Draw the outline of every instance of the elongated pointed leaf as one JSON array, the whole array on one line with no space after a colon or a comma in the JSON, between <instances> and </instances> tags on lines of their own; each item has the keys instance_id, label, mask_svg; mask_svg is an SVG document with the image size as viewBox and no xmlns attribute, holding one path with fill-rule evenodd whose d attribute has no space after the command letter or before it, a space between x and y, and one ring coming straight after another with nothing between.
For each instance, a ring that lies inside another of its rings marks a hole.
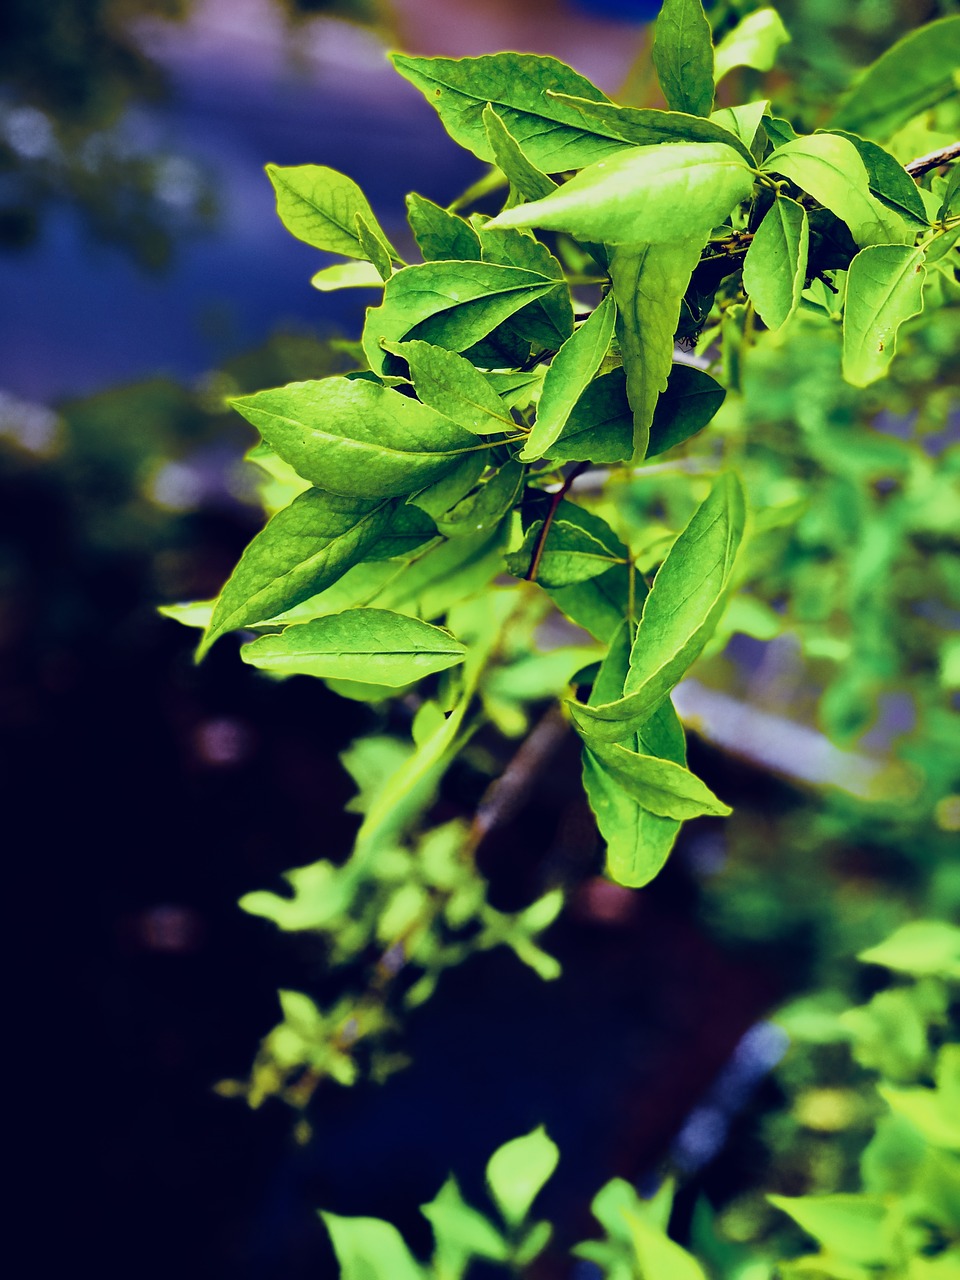
<instances>
[{"instance_id":1,"label":"elongated pointed leaf","mask_svg":"<svg viewBox=\"0 0 960 1280\"><path fill-rule=\"evenodd\" d=\"M348 498L310 488L277 514L247 546L239 562L221 592L198 651L199 659L222 634L248 624L272 618L329 587L365 554L389 528L396 503Z\"/></svg>"},{"instance_id":2,"label":"elongated pointed leaf","mask_svg":"<svg viewBox=\"0 0 960 1280\"><path fill-rule=\"evenodd\" d=\"M473 58L419 58L394 53L391 58L398 72L413 83L436 109L447 132L458 143L488 163L496 163L482 118L484 107L490 102L531 162L548 174L582 167L619 149L620 143L591 131L573 109L549 96L547 90L567 94L591 101L609 101L595 86L555 58L517 53L501 53Z\"/></svg>"},{"instance_id":3,"label":"elongated pointed leaf","mask_svg":"<svg viewBox=\"0 0 960 1280\"><path fill-rule=\"evenodd\" d=\"M772 330L779 329L798 308L806 276L809 241L809 230L806 212L800 204L786 197L778 197L761 222L747 252L743 268L743 285L765 325Z\"/></svg>"},{"instance_id":4,"label":"elongated pointed leaf","mask_svg":"<svg viewBox=\"0 0 960 1280\"><path fill-rule=\"evenodd\" d=\"M514 1227L524 1220L537 1194L552 1175L559 1160L559 1150L541 1126L529 1134L506 1143L495 1152L488 1163L486 1171L487 1182L494 1199L506 1222Z\"/></svg>"},{"instance_id":5,"label":"elongated pointed leaf","mask_svg":"<svg viewBox=\"0 0 960 1280\"><path fill-rule=\"evenodd\" d=\"M557 288L526 304L509 323L509 327L520 329L527 339L549 350L557 350L573 331L574 321L570 290L566 284L562 266L545 245L530 234L510 229L494 229L488 222L479 229L483 261L530 270L557 281Z\"/></svg>"},{"instance_id":6,"label":"elongated pointed leaf","mask_svg":"<svg viewBox=\"0 0 960 1280\"><path fill-rule=\"evenodd\" d=\"M539 298L557 287L557 282L530 270L485 262L437 261L403 268L386 282L382 305L368 309L363 335L363 349L374 372L383 372L385 354L380 342L419 339L462 352L490 334L496 327L535 298Z\"/></svg>"},{"instance_id":7,"label":"elongated pointed leaf","mask_svg":"<svg viewBox=\"0 0 960 1280\"><path fill-rule=\"evenodd\" d=\"M508 432L515 435L518 427L494 389L484 376L472 363L456 353L421 341L385 343L386 350L405 359L409 365L411 377L420 400L475 435L487 435Z\"/></svg>"},{"instance_id":8,"label":"elongated pointed leaf","mask_svg":"<svg viewBox=\"0 0 960 1280\"><path fill-rule=\"evenodd\" d=\"M792 39L775 9L766 7L747 15L722 39L716 48L714 59L714 74L717 83L736 66L745 66L768 72L774 65L779 49Z\"/></svg>"},{"instance_id":9,"label":"elongated pointed leaf","mask_svg":"<svg viewBox=\"0 0 960 1280\"><path fill-rule=\"evenodd\" d=\"M655 35L652 55L661 89L671 109L707 118L712 110L714 98L714 53L711 29L700 0L664 0L655 25Z\"/></svg>"},{"instance_id":10,"label":"elongated pointed leaf","mask_svg":"<svg viewBox=\"0 0 960 1280\"><path fill-rule=\"evenodd\" d=\"M323 292L332 291L343 288L371 287L381 289L383 284L383 277L372 263L358 260L353 262L338 264L320 270L313 275L310 282L313 287Z\"/></svg>"},{"instance_id":11,"label":"elongated pointed leaf","mask_svg":"<svg viewBox=\"0 0 960 1280\"><path fill-rule=\"evenodd\" d=\"M608 350L613 336L616 311L614 297L610 292L590 316L561 347L551 364L544 379L534 426L520 454L522 461L533 461L543 457L561 434L576 404L596 374Z\"/></svg>"},{"instance_id":12,"label":"elongated pointed leaf","mask_svg":"<svg viewBox=\"0 0 960 1280\"><path fill-rule=\"evenodd\" d=\"M832 125L881 141L886 140L903 124L938 101L951 91L953 77L960 62L960 16L950 16L930 23L906 35L877 59L856 83L833 117Z\"/></svg>"},{"instance_id":13,"label":"elongated pointed leaf","mask_svg":"<svg viewBox=\"0 0 960 1280\"><path fill-rule=\"evenodd\" d=\"M699 237L677 242L648 245L624 246L614 251L609 264L618 311L617 328L626 379L626 390L633 417L633 458L641 461L648 451L650 430L659 396L666 388L673 361L674 338L679 318L680 304L709 233L705 232Z\"/></svg>"},{"instance_id":14,"label":"elongated pointed leaf","mask_svg":"<svg viewBox=\"0 0 960 1280\"><path fill-rule=\"evenodd\" d=\"M368 258L368 253L360 243L356 222L357 214L361 215L369 227L376 230L377 237L387 248L388 252L393 252L360 188L348 177L324 166L308 165L283 167L270 164L265 168L276 193L278 214L285 227L297 238L316 248L363 259Z\"/></svg>"},{"instance_id":15,"label":"elongated pointed leaf","mask_svg":"<svg viewBox=\"0 0 960 1280\"><path fill-rule=\"evenodd\" d=\"M502 118L489 102L483 110L482 117L489 144L496 164L516 191L526 198L532 200L541 198L557 188L557 184L534 165L505 125Z\"/></svg>"},{"instance_id":16,"label":"elongated pointed leaf","mask_svg":"<svg viewBox=\"0 0 960 1280\"><path fill-rule=\"evenodd\" d=\"M632 731L639 729L699 655L721 615L744 525L743 493L734 473L724 473L672 547L658 573L646 601L634 644L623 698L611 703L593 706L571 703L571 712L580 729L589 737L604 742L620 742Z\"/></svg>"},{"instance_id":17,"label":"elongated pointed leaf","mask_svg":"<svg viewBox=\"0 0 960 1280\"><path fill-rule=\"evenodd\" d=\"M242 660L259 668L285 675L304 674L318 677L343 679L399 688L423 677L461 663L467 651L463 645L443 629L402 614L374 608L360 608L326 616L301 625L287 627L282 633L263 636L241 648Z\"/></svg>"},{"instance_id":18,"label":"elongated pointed leaf","mask_svg":"<svg viewBox=\"0 0 960 1280\"><path fill-rule=\"evenodd\" d=\"M582 240L615 245L670 242L706 234L751 193L754 174L736 150L725 142L681 142L668 146L657 145L632 148L587 167L548 197L501 212L491 226L536 227L567 232Z\"/></svg>"},{"instance_id":19,"label":"elongated pointed leaf","mask_svg":"<svg viewBox=\"0 0 960 1280\"><path fill-rule=\"evenodd\" d=\"M535 566L535 579L547 588L565 587L599 575L617 563L623 563L624 558L582 527L562 519L553 519ZM541 539L542 522L538 521L528 529L521 548L505 557L508 570L519 578L529 575Z\"/></svg>"},{"instance_id":20,"label":"elongated pointed leaf","mask_svg":"<svg viewBox=\"0 0 960 1280\"><path fill-rule=\"evenodd\" d=\"M361 213L357 213L355 220L357 237L365 257L372 263L383 280L389 279L392 273L392 254L378 227L370 223Z\"/></svg>"},{"instance_id":21,"label":"elongated pointed leaf","mask_svg":"<svg viewBox=\"0 0 960 1280\"><path fill-rule=\"evenodd\" d=\"M480 243L475 231L465 220L415 193L411 193L406 198L408 220L415 239L425 261L444 260L479 261L481 257Z\"/></svg>"},{"instance_id":22,"label":"elongated pointed leaf","mask_svg":"<svg viewBox=\"0 0 960 1280\"><path fill-rule=\"evenodd\" d=\"M333 377L313 382L303 382L234 399L231 404L256 427L272 449L306 479L331 492L377 498L411 493L425 487L457 463L464 453L477 447L476 437L433 409L392 389L365 380Z\"/></svg>"},{"instance_id":23,"label":"elongated pointed leaf","mask_svg":"<svg viewBox=\"0 0 960 1280\"><path fill-rule=\"evenodd\" d=\"M659 816L681 821L704 815L724 816L733 811L718 799L701 780L684 767L671 761L629 750L622 745L595 743L590 748L594 757L614 781L643 808Z\"/></svg>"},{"instance_id":24,"label":"elongated pointed leaf","mask_svg":"<svg viewBox=\"0 0 960 1280\"><path fill-rule=\"evenodd\" d=\"M637 146L680 141L714 142L729 145L739 152L746 163L753 164L752 154L738 136L719 123L703 117L682 112L645 108L621 107L609 102L601 102L550 92L548 96L577 112L585 126L630 145Z\"/></svg>"},{"instance_id":25,"label":"elongated pointed leaf","mask_svg":"<svg viewBox=\"0 0 960 1280\"><path fill-rule=\"evenodd\" d=\"M867 170L856 148L841 135L821 133L799 138L783 145L773 152L762 165L763 169L787 177L846 224L858 245L893 242L906 233L901 219L876 201L870 191Z\"/></svg>"},{"instance_id":26,"label":"elongated pointed leaf","mask_svg":"<svg viewBox=\"0 0 960 1280\"><path fill-rule=\"evenodd\" d=\"M895 352L898 329L904 321L920 313L923 306L922 290L925 273L923 250L899 245L883 245L865 248L853 259L848 272L843 322L843 371L845 379L857 386L866 386L884 375Z\"/></svg>"},{"instance_id":27,"label":"elongated pointed leaf","mask_svg":"<svg viewBox=\"0 0 960 1280\"><path fill-rule=\"evenodd\" d=\"M458 503L475 487L486 467L486 457L482 451L463 455L456 465L427 487L409 497L406 503L424 512L435 521Z\"/></svg>"}]
</instances>

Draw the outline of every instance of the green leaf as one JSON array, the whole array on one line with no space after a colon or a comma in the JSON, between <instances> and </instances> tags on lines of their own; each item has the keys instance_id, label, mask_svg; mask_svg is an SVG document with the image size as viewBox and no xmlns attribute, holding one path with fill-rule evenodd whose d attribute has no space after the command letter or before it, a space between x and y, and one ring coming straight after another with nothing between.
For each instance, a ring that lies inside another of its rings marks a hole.
<instances>
[{"instance_id":1,"label":"green leaf","mask_svg":"<svg viewBox=\"0 0 960 1280\"><path fill-rule=\"evenodd\" d=\"M616 563L624 563L624 557L578 525L562 519L553 519L541 550L534 577L546 588L565 587L599 575ZM522 578L532 571L533 559L540 544L543 522L539 520L528 528L521 549L504 557L508 570L516 576Z\"/></svg>"},{"instance_id":2,"label":"green leaf","mask_svg":"<svg viewBox=\"0 0 960 1280\"><path fill-rule=\"evenodd\" d=\"M310 488L279 512L247 546L239 562L218 597L210 623L197 652L198 660L225 632L277 616L328 587L359 561L389 528L396 504L346 497Z\"/></svg>"},{"instance_id":3,"label":"green leaf","mask_svg":"<svg viewBox=\"0 0 960 1280\"><path fill-rule=\"evenodd\" d=\"M483 120L483 108L489 103L494 107L505 126L535 166L548 174L579 168L618 150L620 143L586 129L576 111L548 95L551 90L591 101L608 102L607 98L587 80L553 57L508 52L473 58L418 58L396 53L390 56L398 72L413 83L436 109L447 132L458 143L488 163L496 163Z\"/></svg>"},{"instance_id":4,"label":"green leaf","mask_svg":"<svg viewBox=\"0 0 960 1280\"><path fill-rule=\"evenodd\" d=\"M359 1217L342 1217L321 1211L321 1216L329 1232L335 1253L339 1263L341 1280L409 1280L425 1280L425 1272L413 1257L400 1234L392 1224L379 1219Z\"/></svg>"},{"instance_id":5,"label":"green leaf","mask_svg":"<svg viewBox=\"0 0 960 1280\"><path fill-rule=\"evenodd\" d=\"M713 107L714 95L714 53L711 29L700 0L664 0L655 27L652 55L661 89L670 109L708 118Z\"/></svg>"},{"instance_id":6,"label":"green leaf","mask_svg":"<svg viewBox=\"0 0 960 1280\"><path fill-rule=\"evenodd\" d=\"M432 1226L437 1243L438 1255L461 1267L470 1257L481 1257L503 1262L508 1256L507 1244L492 1223L478 1211L465 1203L455 1178L450 1176L432 1202L421 1206L421 1211Z\"/></svg>"},{"instance_id":7,"label":"green leaf","mask_svg":"<svg viewBox=\"0 0 960 1280\"><path fill-rule=\"evenodd\" d=\"M798 308L806 277L809 242L809 229L806 211L795 200L779 196L761 221L747 252L743 267L743 285L767 329L778 330Z\"/></svg>"},{"instance_id":8,"label":"green leaf","mask_svg":"<svg viewBox=\"0 0 960 1280\"><path fill-rule=\"evenodd\" d=\"M368 254L359 240L356 219L359 214L389 251L393 252L360 188L349 178L326 166L307 165L284 167L268 164L265 169L276 193L278 215L286 228L297 238L316 248L356 258L367 258Z\"/></svg>"},{"instance_id":9,"label":"green leaf","mask_svg":"<svg viewBox=\"0 0 960 1280\"><path fill-rule=\"evenodd\" d=\"M794 1196L767 1195L769 1202L794 1219L802 1229L812 1236L830 1253L869 1266L880 1266L889 1260L889 1243L885 1227L888 1211L880 1198L849 1194Z\"/></svg>"},{"instance_id":10,"label":"green leaf","mask_svg":"<svg viewBox=\"0 0 960 1280\"><path fill-rule=\"evenodd\" d=\"M424 511L435 522L468 495L478 482L486 467L486 458L481 451L462 455L458 463L430 485L410 497L406 503Z\"/></svg>"},{"instance_id":11,"label":"green leaf","mask_svg":"<svg viewBox=\"0 0 960 1280\"><path fill-rule=\"evenodd\" d=\"M700 116L651 108L621 107L609 102L599 102L551 92L548 96L577 112L585 126L630 145L637 146L684 141L714 142L732 146L748 164L753 164L753 157L736 133L732 133L721 124Z\"/></svg>"},{"instance_id":12,"label":"green leaf","mask_svg":"<svg viewBox=\"0 0 960 1280\"><path fill-rule=\"evenodd\" d=\"M587 167L547 197L501 212L491 224L495 227L537 227L567 232L581 240L616 245L673 242L687 237L700 236L705 240L711 228L725 219L732 209L751 193L755 175L736 150L725 142L679 142L669 146L656 145L631 148Z\"/></svg>"},{"instance_id":13,"label":"green leaf","mask_svg":"<svg viewBox=\"0 0 960 1280\"><path fill-rule=\"evenodd\" d=\"M902 232L903 222L876 201L870 191L867 170L856 147L838 134L821 133L799 138L778 148L764 162L761 169L787 177L846 224L858 245L885 243L896 237L897 227L891 225L891 219L896 219Z\"/></svg>"},{"instance_id":14,"label":"green leaf","mask_svg":"<svg viewBox=\"0 0 960 1280\"><path fill-rule=\"evenodd\" d=\"M486 262L438 261L406 267L393 275L385 285L382 305L368 309L362 340L364 350L373 372L382 373L386 356L380 342L419 339L460 352L479 342L518 310L557 287L556 281L529 270Z\"/></svg>"},{"instance_id":15,"label":"green leaf","mask_svg":"<svg viewBox=\"0 0 960 1280\"><path fill-rule=\"evenodd\" d=\"M960 979L960 929L944 921L932 920L919 920L906 923L879 944L858 953L858 959L865 963L878 965L918 977L930 975L955 980Z\"/></svg>"},{"instance_id":16,"label":"green leaf","mask_svg":"<svg viewBox=\"0 0 960 1280\"><path fill-rule=\"evenodd\" d=\"M714 74L717 83L735 67L744 66L767 72L773 68L779 49L791 39L778 13L773 8L765 7L747 15L721 40L715 51L714 60Z\"/></svg>"},{"instance_id":17,"label":"green leaf","mask_svg":"<svg viewBox=\"0 0 960 1280\"><path fill-rule=\"evenodd\" d=\"M384 343L385 349L407 361L414 386L421 401L477 436L517 432L517 425L487 378L468 360L456 353L421 341L412 341L401 343Z\"/></svg>"},{"instance_id":18,"label":"green leaf","mask_svg":"<svg viewBox=\"0 0 960 1280\"><path fill-rule=\"evenodd\" d=\"M669 243L620 247L613 253L609 266L618 311L617 330L626 378L626 390L633 417L633 459L642 460L648 451L650 432L659 395L666 389L673 362L674 337L679 319L681 303L709 232L701 237Z\"/></svg>"},{"instance_id":19,"label":"green leaf","mask_svg":"<svg viewBox=\"0 0 960 1280\"><path fill-rule=\"evenodd\" d=\"M508 533L508 521L500 525L443 542L428 550L391 578L370 602L376 606L431 619L446 613L451 606L484 590L502 571L502 549Z\"/></svg>"},{"instance_id":20,"label":"green leaf","mask_svg":"<svg viewBox=\"0 0 960 1280\"><path fill-rule=\"evenodd\" d=\"M531 162L492 105L488 103L483 109L482 118L495 164L499 167L514 189L527 199L533 200L541 198L557 188L557 184Z\"/></svg>"},{"instance_id":21,"label":"green leaf","mask_svg":"<svg viewBox=\"0 0 960 1280\"><path fill-rule=\"evenodd\" d=\"M188 627L197 627L203 630L208 626L216 601L197 601L167 605L157 607L158 613Z\"/></svg>"},{"instance_id":22,"label":"green leaf","mask_svg":"<svg viewBox=\"0 0 960 1280\"><path fill-rule=\"evenodd\" d=\"M272 449L306 479L331 492L374 498L408 494L423 488L456 464L465 452L478 448L476 437L430 407L375 382L338 377L302 382L233 399L230 403L255 426Z\"/></svg>"},{"instance_id":23,"label":"green leaf","mask_svg":"<svg viewBox=\"0 0 960 1280\"><path fill-rule=\"evenodd\" d=\"M706 1274L694 1257L644 1218L630 1214L628 1221L634 1252L639 1269L638 1280L707 1280Z\"/></svg>"},{"instance_id":24,"label":"green leaf","mask_svg":"<svg viewBox=\"0 0 960 1280\"><path fill-rule=\"evenodd\" d=\"M448 537L471 535L492 530L515 505L523 480L525 469L519 462L510 461L438 519L437 524L441 533Z\"/></svg>"},{"instance_id":25,"label":"green leaf","mask_svg":"<svg viewBox=\"0 0 960 1280\"><path fill-rule=\"evenodd\" d=\"M548 589L548 593L555 604L568 619L588 632L602 643L609 643L621 625L629 609L631 578L636 585L638 577L632 565L623 564L613 568L592 579L562 588Z\"/></svg>"},{"instance_id":26,"label":"green leaf","mask_svg":"<svg viewBox=\"0 0 960 1280\"><path fill-rule=\"evenodd\" d=\"M355 220L357 237L365 256L372 263L383 280L389 279L392 273L392 255L389 247L384 240L378 227L368 222L361 213L357 213Z\"/></svg>"},{"instance_id":27,"label":"green leaf","mask_svg":"<svg viewBox=\"0 0 960 1280\"><path fill-rule=\"evenodd\" d=\"M930 23L909 33L887 50L868 68L839 107L831 122L834 126L883 141L888 138L903 124L939 101L954 89L953 77L960 62L960 16L950 16Z\"/></svg>"},{"instance_id":28,"label":"green leaf","mask_svg":"<svg viewBox=\"0 0 960 1280\"><path fill-rule=\"evenodd\" d=\"M743 534L744 510L742 489L734 473L723 474L670 550L646 599L631 656L631 663L622 699L594 706L570 703L573 718L587 737L606 742L622 741L630 732L640 728L700 654L722 613L735 558Z\"/></svg>"},{"instance_id":29,"label":"green leaf","mask_svg":"<svg viewBox=\"0 0 960 1280\"><path fill-rule=\"evenodd\" d=\"M479 239L471 226L463 219L414 192L406 196L408 221L417 244L425 261L444 260L479 261L481 256Z\"/></svg>"},{"instance_id":30,"label":"green leaf","mask_svg":"<svg viewBox=\"0 0 960 1280\"><path fill-rule=\"evenodd\" d=\"M519 456L522 461L534 461L544 456L562 433L577 402L596 374L608 350L613 336L616 311L614 298L611 292L562 346L552 361L544 379L535 422Z\"/></svg>"},{"instance_id":31,"label":"green leaf","mask_svg":"<svg viewBox=\"0 0 960 1280\"><path fill-rule=\"evenodd\" d=\"M479 228L483 260L500 265L517 267L536 272L558 282L555 289L525 306L510 323L522 329L525 338L549 350L556 350L573 333L574 319L570 293L561 264L542 243L530 234L510 229L493 229L489 222Z\"/></svg>"},{"instance_id":32,"label":"green leaf","mask_svg":"<svg viewBox=\"0 0 960 1280\"><path fill-rule=\"evenodd\" d=\"M242 660L261 669L285 675L303 674L326 678L337 678L398 688L463 662L466 648L443 629L408 616L374 608L360 608L325 616L304 624L288 627L280 634L266 635L241 648Z\"/></svg>"},{"instance_id":33,"label":"green leaf","mask_svg":"<svg viewBox=\"0 0 960 1280\"><path fill-rule=\"evenodd\" d=\"M752 148L757 137L761 122L770 105L768 100L764 99L747 104L720 109L712 113L710 120L721 125L739 138L745 147Z\"/></svg>"},{"instance_id":34,"label":"green leaf","mask_svg":"<svg viewBox=\"0 0 960 1280\"><path fill-rule=\"evenodd\" d=\"M322 269L313 275L310 282L313 287L323 292L332 291L343 288L363 288L370 287L381 289L384 278L371 262L363 261L355 261L336 265Z\"/></svg>"},{"instance_id":35,"label":"green leaf","mask_svg":"<svg viewBox=\"0 0 960 1280\"><path fill-rule=\"evenodd\" d=\"M498 666L485 679L483 687L484 693L493 697L513 701L536 701L556 696L566 688L577 673L597 660L600 652L595 648L580 646L565 646L560 648L529 654L506 666Z\"/></svg>"},{"instance_id":36,"label":"green leaf","mask_svg":"<svg viewBox=\"0 0 960 1280\"><path fill-rule=\"evenodd\" d=\"M506 1143L495 1152L488 1163L486 1170L487 1183L494 1199L506 1222L514 1227L524 1220L536 1196L554 1172L559 1159L558 1149L541 1126L529 1134Z\"/></svg>"},{"instance_id":37,"label":"green leaf","mask_svg":"<svg viewBox=\"0 0 960 1280\"><path fill-rule=\"evenodd\" d=\"M852 261L848 270L843 322L843 373L846 380L863 388L884 375L895 352L898 328L906 320L921 312L923 305L922 289L925 274L923 250L899 245L878 245L861 250Z\"/></svg>"},{"instance_id":38,"label":"green leaf","mask_svg":"<svg viewBox=\"0 0 960 1280\"><path fill-rule=\"evenodd\" d=\"M960 212L960 163L954 163L950 170L944 190L941 203L936 216L939 223L947 218Z\"/></svg>"},{"instance_id":39,"label":"green leaf","mask_svg":"<svg viewBox=\"0 0 960 1280\"><path fill-rule=\"evenodd\" d=\"M900 216L926 227L929 223L918 186L896 159L882 147L855 134L839 130L829 130L833 134L844 138L855 147L867 171L869 187L874 196Z\"/></svg>"},{"instance_id":40,"label":"green leaf","mask_svg":"<svg viewBox=\"0 0 960 1280\"><path fill-rule=\"evenodd\" d=\"M589 385L572 412L561 436L545 456L555 463L589 460L595 463L612 463L630 458L632 454L633 421L626 391L626 376L622 367L601 375ZM711 376L692 366L673 363L666 389L657 400L650 431L647 458L663 453L703 429L716 414L726 395L725 389Z\"/></svg>"},{"instance_id":41,"label":"green leaf","mask_svg":"<svg viewBox=\"0 0 960 1280\"><path fill-rule=\"evenodd\" d=\"M619 744L606 745L595 742L590 748L592 755L614 781L640 806L656 815L681 821L704 815L727 816L733 811L715 796L699 778L684 767L669 760L632 751Z\"/></svg>"}]
</instances>

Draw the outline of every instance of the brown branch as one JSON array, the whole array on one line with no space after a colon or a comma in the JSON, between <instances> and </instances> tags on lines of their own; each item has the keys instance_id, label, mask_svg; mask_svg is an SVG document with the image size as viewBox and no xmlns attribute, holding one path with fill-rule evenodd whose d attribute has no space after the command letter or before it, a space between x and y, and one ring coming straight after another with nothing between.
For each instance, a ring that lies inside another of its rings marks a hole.
<instances>
[{"instance_id":1,"label":"brown branch","mask_svg":"<svg viewBox=\"0 0 960 1280\"><path fill-rule=\"evenodd\" d=\"M561 502L577 477L589 466L589 462L580 462L564 480L561 486L552 497L552 501L535 544L529 568L525 576L528 581L535 581L547 538L558 508Z\"/></svg>"},{"instance_id":2,"label":"brown branch","mask_svg":"<svg viewBox=\"0 0 960 1280\"><path fill-rule=\"evenodd\" d=\"M955 141L942 148L913 160L904 166L906 172L916 179L930 171L948 163L953 160L960 158L960 141Z\"/></svg>"}]
</instances>

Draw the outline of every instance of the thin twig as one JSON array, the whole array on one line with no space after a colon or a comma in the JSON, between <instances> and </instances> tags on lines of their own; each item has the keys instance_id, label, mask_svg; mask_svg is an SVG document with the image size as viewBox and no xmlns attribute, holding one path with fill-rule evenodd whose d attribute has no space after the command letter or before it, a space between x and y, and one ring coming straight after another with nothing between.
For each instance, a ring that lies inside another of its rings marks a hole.
<instances>
[{"instance_id":1,"label":"thin twig","mask_svg":"<svg viewBox=\"0 0 960 1280\"><path fill-rule=\"evenodd\" d=\"M525 576L528 581L535 581L547 538L559 505L577 477L589 466L589 462L581 462L570 472L552 498L550 507L545 518L534 548L529 569Z\"/></svg>"},{"instance_id":2,"label":"thin twig","mask_svg":"<svg viewBox=\"0 0 960 1280\"><path fill-rule=\"evenodd\" d=\"M904 166L906 172L916 179L930 171L960 157L960 141L955 141L944 147L913 160Z\"/></svg>"}]
</instances>

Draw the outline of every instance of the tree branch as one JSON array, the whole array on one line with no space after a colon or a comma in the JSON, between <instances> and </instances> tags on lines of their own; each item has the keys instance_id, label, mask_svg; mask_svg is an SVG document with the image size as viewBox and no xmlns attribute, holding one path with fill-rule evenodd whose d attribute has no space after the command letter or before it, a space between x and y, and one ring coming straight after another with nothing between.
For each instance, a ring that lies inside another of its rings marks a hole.
<instances>
[{"instance_id":1,"label":"tree branch","mask_svg":"<svg viewBox=\"0 0 960 1280\"><path fill-rule=\"evenodd\" d=\"M930 171L960 157L960 141L956 141L936 151L927 154L911 161L904 166L906 172L916 179Z\"/></svg>"}]
</instances>

